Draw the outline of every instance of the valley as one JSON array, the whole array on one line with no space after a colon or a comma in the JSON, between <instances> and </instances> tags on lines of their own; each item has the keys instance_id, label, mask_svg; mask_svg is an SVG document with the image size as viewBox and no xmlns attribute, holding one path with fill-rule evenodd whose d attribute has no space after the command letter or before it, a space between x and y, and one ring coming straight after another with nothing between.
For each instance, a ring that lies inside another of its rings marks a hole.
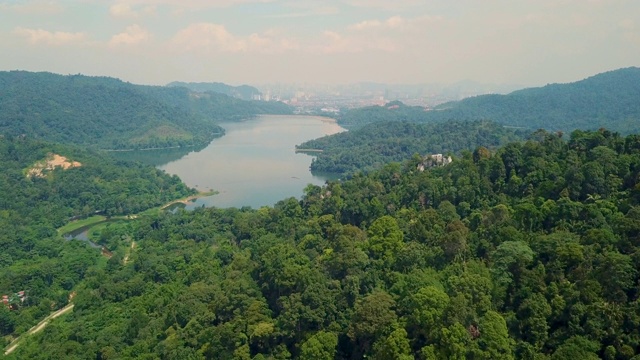
<instances>
[{"instance_id":1,"label":"valley","mask_svg":"<svg viewBox=\"0 0 640 360\"><path fill-rule=\"evenodd\" d=\"M158 0L85 1L0 0L0 360L599 360L640 360L640 0L543 1L539 0L428 1L408 0L283 1L261 0L188 1Z\"/></svg>"},{"instance_id":2,"label":"valley","mask_svg":"<svg viewBox=\"0 0 640 360\"><path fill-rule=\"evenodd\" d=\"M0 307L0 340L5 358L328 359L578 359L635 359L640 338L638 234L640 230L640 136L605 129L595 120L583 129L525 129L484 112L431 122L415 116L417 108L395 108L351 110L347 117L374 111L376 121L346 130L333 120L296 115L259 115L240 112L207 125L222 129L211 142L154 150L104 151L89 133L63 144L52 132L50 141L42 140L37 125L16 136L7 131L0 139L0 284L4 305ZM162 95L164 104L183 102L179 90L142 90ZM234 114L236 102L215 105L219 114ZM190 105L192 115L212 108L211 93L206 104ZM601 99L600 109L613 109L621 105ZM625 107L628 124L634 124L633 107ZM164 124L151 132L167 134ZM538 102L539 109L555 106ZM312 155L295 152L312 149Z\"/></svg>"}]
</instances>

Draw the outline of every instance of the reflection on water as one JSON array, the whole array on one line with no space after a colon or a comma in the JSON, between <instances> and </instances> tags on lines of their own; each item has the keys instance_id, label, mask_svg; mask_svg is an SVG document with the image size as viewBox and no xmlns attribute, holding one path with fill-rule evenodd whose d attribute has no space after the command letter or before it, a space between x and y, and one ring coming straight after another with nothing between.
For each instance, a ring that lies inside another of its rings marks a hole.
<instances>
[{"instance_id":1,"label":"reflection on water","mask_svg":"<svg viewBox=\"0 0 640 360\"><path fill-rule=\"evenodd\" d=\"M97 244L96 244L89 239L89 235L88 233L91 228L99 224L110 221L106 220L100 222L91 224L77 229L62 236L67 240L71 240L73 239L88 242L91 247L99 249L103 247Z\"/></svg>"},{"instance_id":2,"label":"reflection on water","mask_svg":"<svg viewBox=\"0 0 640 360\"><path fill-rule=\"evenodd\" d=\"M177 160L192 152L200 151L208 145L201 145L194 147L186 147L150 150L124 151L113 151L109 152L110 155L118 159L123 160L137 161L154 166L158 166L166 164L169 162Z\"/></svg>"},{"instance_id":3,"label":"reflection on water","mask_svg":"<svg viewBox=\"0 0 640 360\"><path fill-rule=\"evenodd\" d=\"M185 209L186 206L187 205L181 202L177 202L163 208L163 210L169 212L174 213L179 210L181 209Z\"/></svg>"},{"instance_id":4,"label":"reflection on water","mask_svg":"<svg viewBox=\"0 0 640 360\"><path fill-rule=\"evenodd\" d=\"M219 124L227 131L223 137L216 139L203 149L182 151L170 151L182 149L171 149L158 151L158 157L154 157L156 151L145 151L144 158L135 157L140 160L157 166L170 174L176 174L189 186L203 191L216 190L218 194L200 199L187 205L187 210L202 206L231 207L250 206L256 208L266 205L270 206L283 199L291 196L300 197L307 184L323 185L326 180L336 178L326 174L312 175L308 169L313 156L293 151L296 145L308 140L344 131L341 127L334 122L319 117L297 116L261 116L247 121ZM170 155L177 158L169 159Z\"/></svg>"}]
</instances>

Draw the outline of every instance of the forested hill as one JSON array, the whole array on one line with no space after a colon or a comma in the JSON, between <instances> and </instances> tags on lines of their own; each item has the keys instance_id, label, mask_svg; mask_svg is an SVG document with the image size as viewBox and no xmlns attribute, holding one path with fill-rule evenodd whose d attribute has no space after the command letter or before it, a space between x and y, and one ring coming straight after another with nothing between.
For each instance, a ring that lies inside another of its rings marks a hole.
<instances>
[{"instance_id":1,"label":"forested hill","mask_svg":"<svg viewBox=\"0 0 640 360\"><path fill-rule=\"evenodd\" d=\"M45 143L22 137L12 138L4 136L0 141L0 295L10 295L22 291L28 292L24 302L11 303L17 308L10 310L0 302L0 345L6 345L6 335L13 333L23 333L54 310L66 306L71 292L83 279L88 270L99 262L100 252L79 241L65 241L56 229L65 224L73 217L99 214L103 216L129 215L196 193L183 184L178 177L169 175L155 168L137 163L117 161L106 155L67 145ZM61 167L47 169L43 164L55 158L64 158L74 165L65 170Z\"/></svg>"},{"instance_id":2,"label":"forested hill","mask_svg":"<svg viewBox=\"0 0 640 360\"><path fill-rule=\"evenodd\" d=\"M360 126L370 122L385 120L403 120L417 122L431 122L453 120L468 120L489 119L505 125L527 128L533 130L543 128L553 132L558 130L570 132L576 129L597 129L602 127L622 133L632 133L640 131L640 68L632 67L599 74L581 81L565 84L553 84L538 88L533 88L516 91L507 95L484 95L440 105L430 112L418 107L410 107L399 104L390 104L385 107L371 107L349 111L339 120L340 124L348 126Z\"/></svg>"},{"instance_id":3,"label":"forested hill","mask_svg":"<svg viewBox=\"0 0 640 360\"><path fill-rule=\"evenodd\" d=\"M11 212L15 210L22 216L32 218L27 212L46 210L47 215L52 217L43 222L61 226L68 217L84 216L99 212L106 215L124 215L139 212L165 203L173 199L195 194L195 190L187 188L177 176L169 176L162 171L139 163L116 160L102 153L73 146L43 142L26 137L0 137L0 165L2 169L0 179L1 209ZM36 169L55 154L64 157L70 162L76 162L80 164L65 170L59 168L49 169L45 166L38 176L30 174L29 169Z\"/></svg>"},{"instance_id":4,"label":"forested hill","mask_svg":"<svg viewBox=\"0 0 640 360\"><path fill-rule=\"evenodd\" d=\"M9 359L79 358L84 359L353 359L588 359L637 359L640 352L640 237L640 136L621 137L605 130L595 132L575 131L567 142L558 135L541 131L524 143L511 143L493 152L480 148L456 158L449 165L419 172L414 161L387 166L379 171L321 187L309 185L301 201L291 198L261 209L201 209L149 218L104 236L125 246L129 237L138 244L128 261L115 255L105 265L90 268L76 289L74 313L57 319L42 332L25 340ZM23 319L0 307L5 332ZM44 270L39 277L65 282Z\"/></svg>"},{"instance_id":5,"label":"forested hill","mask_svg":"<svg viewBox=\"0 0 640 360\"><path fill-rule=\"evenodd\" d=\"M162 147L204 144L223 131L215 122L250 117L262 113L290 113L290 109L282 104L269 107L253 102L244 101L219 94L196 95L184 88L175 88L135 85L112 78L75 75L64 76L50 73L36 73L20 71L0 72L0 134L12 136L20 135L57 142L79 144L101 148L123 149L128 148Z\"/></svg>"},{"instance_id":6,"label":"forested hill","mask_svg":"<svg viewBox=\"0 0 640 360\"><path fill-rule=\"evenodd\" d=\"M255 87L247 85L233 86L217 82L172 82L166 85L169 87L184 87L196 92L210 92L219 93L245 100L254 100L254 97L261 95L261 92Z\"/></svg>"},{"instance_id":7,"label":"forested hill","mask_svg":"<svg viewBox=\"0 0 640 360\"><path fill-rule=\"evenodd\" d=\"M531 132L509 129L490 121L480 121L421 124L402 121L390 121L367 125L363 127L305 142L297 147L301 149L309 149L322 150L322 152L314 152L315 157L312 161L310 169L315 172L326 172L346 175L361 171L367 172L392 162L402 161L416 154L458 154L463 150L471 151L477 147L482 146L492 149L507 143L524 139Z\"/></svg>"}]
</instances>

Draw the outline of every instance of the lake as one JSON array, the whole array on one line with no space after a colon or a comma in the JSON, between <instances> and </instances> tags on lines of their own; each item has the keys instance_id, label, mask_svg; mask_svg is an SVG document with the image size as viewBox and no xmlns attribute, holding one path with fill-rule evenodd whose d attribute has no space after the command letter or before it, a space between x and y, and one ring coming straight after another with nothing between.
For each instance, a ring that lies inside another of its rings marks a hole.
<instances>
[{"instance_id":1,"label":"lake","mask_svg":"<svg viewBox=\"0 0 640 360\"><path fill-rule=\"evenodd\" d=\"M293 196L300 198L307 184L323 185L332 176L312 175L309 170L312 156L294 151L295 146L308 140L344 131L333 119L317 117L292 115L288 116L260 116L243 122L220 123L227 133L223 136L213 140L208 146L192 151L176 160L176 151L146 151L144 156L153 158L152 163L169 174L176 174L189 186L202 191L214 190L220 192L216 195L200 198L188 205L187 209L203 206L228 207L236 207L249 206L255 208L274 205L277 201ZM172 159L163 163L165 157Z\"/></svg>"}]
</instances>

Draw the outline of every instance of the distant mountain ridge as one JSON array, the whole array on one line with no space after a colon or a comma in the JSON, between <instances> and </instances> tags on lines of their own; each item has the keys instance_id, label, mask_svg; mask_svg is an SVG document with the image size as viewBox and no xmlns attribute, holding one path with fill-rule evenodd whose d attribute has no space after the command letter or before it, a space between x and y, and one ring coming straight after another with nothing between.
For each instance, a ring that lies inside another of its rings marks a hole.
<instances>
[{"instance_id":1,"label":"distant mountain ridge","mask_svg":"<svg viewBox=\"0 0 640 360\"><path fill-rule=\"evenodd\" d=\"M429 111L421 107L411 107L395 102L384 107L375 106L352 110L344 114L338 121L341 125L357 127L376 121L392 121L433 122L453 120L491 120L509 126L521 127L534 130L540 128L555 131L572 131L576 129L590 130L605 127L611 130L623 133L640 132L640 68L631 67L599 74L577 82L564 84L552 84L542 87L519 90L506 95L482 95L440 105Z\"/></svg>"},{"instance_id":2,"label":"distant mountain ridge","mask_svg":"<svg viewBox=\"0 0 640 360\"><path fill-rule=\"evenodd\" d=\"M233 86L218 82L172 82L166 85L169 87L184 87L196 92L212 92L226 95L244 100L255 100L262 95L258 89L252 86L247 85Z\"/></svg>"},{"instance_id":3,"label":"distant mountain ridge","mask_svg":"<svg viewBox=\"0 0 640 360\"><path fill-rule=\"evenodd\" d=\"M70 143L109 149L125 149L159 147L168 147L205 144L225 131L215 124L220 121L239 120L260 114L291 113L291 109L280 103L251 102L233 98L222 94L210 93L199 95L185 88L135 85L114 78L77 75L66 76L50 73L37 73L22 71L0 72L0 133L12 136L24 135L53 142Z\"/></svg>"}]
</instances>

